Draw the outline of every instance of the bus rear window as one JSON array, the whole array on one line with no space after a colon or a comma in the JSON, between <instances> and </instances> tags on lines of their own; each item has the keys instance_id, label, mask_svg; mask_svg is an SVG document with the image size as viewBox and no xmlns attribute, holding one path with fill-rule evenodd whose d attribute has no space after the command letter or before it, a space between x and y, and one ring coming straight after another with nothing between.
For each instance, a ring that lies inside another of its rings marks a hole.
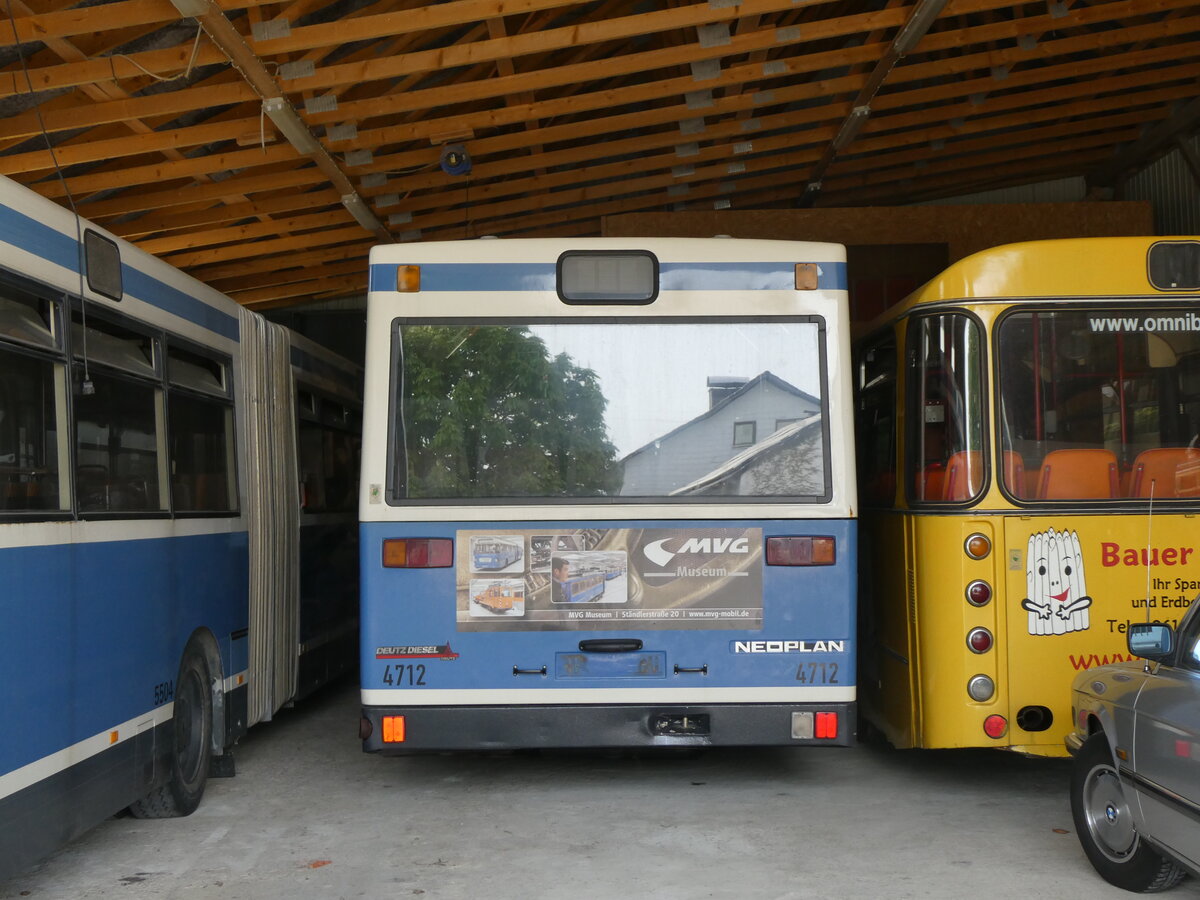
<instances>
[{"instance_id":1,"label":"bus rear window","mask_svg":"<svg viewBox=\"0 0 1200 900\"><path fill-rule=\"evenodd\" d=\"M491 499L528 502L590 498L707 502L715 499L778 498L811 503L827 499L830 492L822 323L812 319L780 321L694 322L629 321L546 324L397 324L394 333L398 366L393 391L393 459L391 497L396 501Z\"/></svg>"},{"instance_id":2,"label":"bus rear window","mask_svg":"<svg viewBox=\"0 0 1200 900\"><path fill-rule=\"evenodd\" d=\"M1021 312L1006 317L999 326L999 360L1000 436L1005 456L1003 479L1010 494L1019 500L1110 502L1115 499L1200 499L1200 318L1190 309L1138 306L1086 311Z\"/></svg>"}]
</instances>

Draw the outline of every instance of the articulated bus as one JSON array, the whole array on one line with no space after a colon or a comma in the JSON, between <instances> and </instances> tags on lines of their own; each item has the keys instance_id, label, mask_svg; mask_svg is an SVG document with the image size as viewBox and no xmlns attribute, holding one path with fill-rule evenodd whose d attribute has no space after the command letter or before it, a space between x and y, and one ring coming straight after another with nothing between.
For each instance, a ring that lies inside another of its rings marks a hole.
<instances>
[{"instance_id":1,"label":"articulated bus","mask_svg":"<svg viewBox=\"0 0 1200 900\"><path fill-rule=\"evenodd\" d=\"M357 525L355 517L361 370L7 179L0 179L0 642L0 689L4 727L0 737L0 880L10 876L123 807L144 818L188 814L199 804L210 770L232 775L230 748L246 729L357 659L336 661L327 650L356 632ZM308 571L324 572L340 560L351 587L326 596ZM312 482L303 508L299 486L302 472ZM314 499L313 490L336 489L336 499Z\"/></svg>"},{"instance_id":2,"label":"articulated bus","mask_svg":"<svg viewBox=\"0 0 1200 900\"><path fill-rule=\"evenodd\" d=\"M1064 738L1071 730L1070 687L1076 672L1126 657L1125 635L1130 623L1151 619L1177 623L1200 589L1200 238L1128 238L1035 241L995 248L958 261L873 324L856 344L857 414L862 532L861 610L864 717L898 747L995 747L1048 756L1065 755Z\"/></svg>"},{"instance_id":3,"label":"articulated bus","mask_svg":"<svg viewBox=\"0 0 1200 900\"><path fill-rule=\"evenodd\" d=\"M497 239L375 247L371 255L360 516L362 734L364 751L390 754L435 749L850 744L854 734L856 529L845 256L838 244L718 240ZM471 550L500 542L520 547L501 570Z\"/></svg>"}]
</instances>

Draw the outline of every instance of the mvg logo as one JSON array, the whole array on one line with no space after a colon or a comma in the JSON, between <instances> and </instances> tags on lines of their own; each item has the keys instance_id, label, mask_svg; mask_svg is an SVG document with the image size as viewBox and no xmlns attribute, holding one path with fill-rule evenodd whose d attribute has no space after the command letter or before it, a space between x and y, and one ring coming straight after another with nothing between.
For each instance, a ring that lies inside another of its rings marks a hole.
<instances>
[{"instance_id":1,"label":"mvg logo","mask_svg":"<svg viewBox=\"0 0 1200 900\"><path fill-rule=\"evenodd\" d=\"M732 553L745 554L749 553L749 539L744 537L728 538L693 538L686 539L674 552L665 548L664 544L679 538L667 538L646 544L643 548L644 555L656 565L666 567L676 555L687 554L707 554Z\"/></svg>"}]
</instances>

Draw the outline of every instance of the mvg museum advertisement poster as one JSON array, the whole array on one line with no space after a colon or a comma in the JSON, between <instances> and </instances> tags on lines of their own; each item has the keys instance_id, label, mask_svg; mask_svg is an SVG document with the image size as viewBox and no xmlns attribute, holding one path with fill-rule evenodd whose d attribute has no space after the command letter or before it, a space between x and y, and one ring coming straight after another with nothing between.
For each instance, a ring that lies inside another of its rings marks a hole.
<instances>
[{"instance_id":1,"label":"mvg museum advertisement poster","mask_svg":"<svg viewBox=\"0 0 1200 900\"><path fill-rule=\"evenodd\" d=\"M457 620L459 631L677 629L686 628L762 628L762 531L755 528L663 529L600 529L460 531L456 534Z\"/></svg>"}]
</instances>

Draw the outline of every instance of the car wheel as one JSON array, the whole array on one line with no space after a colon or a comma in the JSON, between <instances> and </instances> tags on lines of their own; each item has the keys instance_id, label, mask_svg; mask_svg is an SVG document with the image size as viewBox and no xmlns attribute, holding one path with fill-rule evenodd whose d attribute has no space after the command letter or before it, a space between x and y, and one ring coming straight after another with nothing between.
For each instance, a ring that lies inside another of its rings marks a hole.
<instances>
[{"instance_id":1,"label":"car wheel","mask_svg":"<svg viewBox=\"0 0 1200 900\"><path fill-rule=\"evenodd\" d=\"M1105 735L1099 731L1088 738L1074 760L1071 779L1071 805L1076 831L1085 854L1099 874L1112 885L1135 892L1154 892L1168 889L1183 879L1185 872L1173 862L1166 859L1144 842L1139 834Z\"/></svg>"}]
</instances>

